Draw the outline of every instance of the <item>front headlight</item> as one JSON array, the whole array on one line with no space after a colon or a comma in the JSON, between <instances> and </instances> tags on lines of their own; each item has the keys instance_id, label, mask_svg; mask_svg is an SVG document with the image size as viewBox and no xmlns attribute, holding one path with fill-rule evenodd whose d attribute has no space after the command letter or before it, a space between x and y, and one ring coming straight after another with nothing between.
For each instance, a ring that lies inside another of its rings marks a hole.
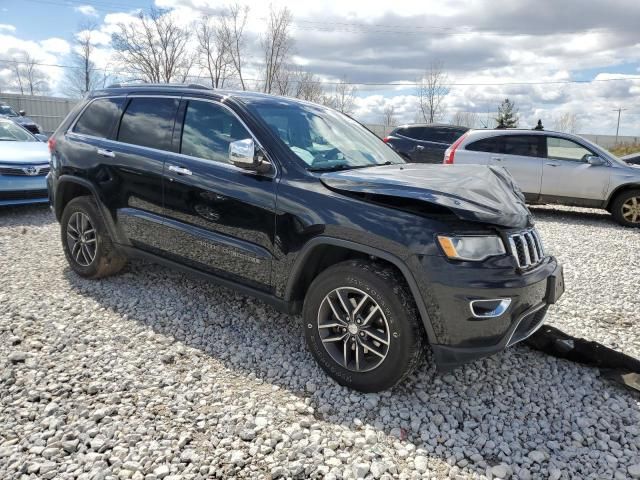
<instances>
[{"instance_id":1,"label":"front headlight","mask_svg":"<svg viewBox=\"0 0 640 480\"><path fill-rule=\"evenodd\" d=\"M446 256L450 259L474 261L482 261L489 257L505 254L506 252L503 242L498 236L448 236L438 235L437 238L440 245Z\"/></svg>"}]
</instances>

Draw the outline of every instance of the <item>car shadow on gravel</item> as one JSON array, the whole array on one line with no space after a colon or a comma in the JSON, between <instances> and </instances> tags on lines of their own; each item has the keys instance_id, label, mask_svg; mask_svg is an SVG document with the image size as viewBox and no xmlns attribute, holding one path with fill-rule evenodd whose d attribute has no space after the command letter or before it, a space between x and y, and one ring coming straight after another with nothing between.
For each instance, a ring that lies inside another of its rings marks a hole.
<instances>
[{"instance_id":1,"label":"car shadow on gravel","mask_svg":"<svg viewBox=\"0 0 640 480\"><path fill-rule=\"evenodd\" d=\"M603 227L612 227L625 228L616 223L612 215L604 210L580 208L581 209L570 209L562 207L550 207L530 205L529 208L534 216L534 220L542 220L546 222L566 224L583 224L588 223L592 225L599 224Z\"/></svg>"},{"instance_id":2,"label":"car shadow on gravel","mask_svg":"<svg viewBox=\"0 0 640 480\"><path fill-rule=\"evenodd\" d=\"M585 477L598 472L605 476L626 475L629 458L640 449L640 397L600 378L597 370L547 356L521 346L442 375L425 361L406 382L392 390L375 394L362 394L338 385L324 374L307 351L298 317L284 315L265 304L202 280L189 277L156 265L133 261L121 275L97 281L83 280L66 267L64 276L76 294L92 299L129 322L133 322L174 339L186 347L198 349L249 382L264 381L301 398L310 398L317 419L364 436L366 430L374 429L378 438L368 448L375 450L378 441L396 448L399 463L405 463L420 455L434 466L447 462L465 476L469 473L503 475L504 471L521 477L566 478ZM157 347L159 360L163 354L162 347ZM114 329L114 337L123 333ZM578 219L586 214L571 215Z\"/></svg>"}]
</instances>

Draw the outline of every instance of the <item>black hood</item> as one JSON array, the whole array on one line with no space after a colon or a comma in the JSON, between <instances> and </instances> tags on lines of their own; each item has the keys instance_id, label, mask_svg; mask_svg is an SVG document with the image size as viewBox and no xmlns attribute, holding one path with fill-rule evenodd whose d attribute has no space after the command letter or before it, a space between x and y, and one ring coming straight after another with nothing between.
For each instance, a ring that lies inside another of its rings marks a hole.
<instances>
[{"instance_id":1,"label":"black hood","mask_svg":"<svg viewBox=\"0 0 640 480\"><path fill-rule=\"evenodd\" d=\"M26 116L12 116L11 119L12 120L17 123L21 125L34 125L35 123L33 120Z\"/></svg>"},{"instance_id":2,"label":"black hood","mask_svg":"<svg viewBox=\"0 0 640 480\"><path fill-rule=\"evenodd\" d=\"M448 208L461 219L513 228L524 228L532 224L530 212L526 206L523 196L513 179L504 168L475 165L451 165L403 164L356 169L326 173L320 176L321 181L329 188L341 191L407 198Z\"/></svg>"}]
</instances>

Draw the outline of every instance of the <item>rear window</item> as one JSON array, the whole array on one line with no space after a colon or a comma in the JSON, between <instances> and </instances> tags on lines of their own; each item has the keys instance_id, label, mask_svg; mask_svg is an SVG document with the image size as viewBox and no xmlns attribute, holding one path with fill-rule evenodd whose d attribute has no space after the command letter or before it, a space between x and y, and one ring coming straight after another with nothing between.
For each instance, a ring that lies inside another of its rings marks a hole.
<instances>
[{"instance_id":1,"label":"rear window","mask_svg":"<svg viewBox=\"0 0 640 480\"><path fill-rule=\"evenodd\" d=\"M118 141L162 150L171 150L171 139L177 107L179 103L178 99L150 97L146 98L140 97L131 99L122 118L118 135Z\"/></svg>"},{"instance_id":2,"label":"rear window","mask_svg":"<svg viewBox=\"0 0 640 480\"><path fill-rule=\"evenodd\" d=\"M84 111L75 125L73 131L77 133L103 138L108 138L120 116L125 99L124 98L112 98L98 99L92 102Z\"/></svg>"},{"instance_id":3,"label":"rear window","mask_svg":"<svg viewBox=\"0 0 640 480\"><path fill-rule=\"evenodd\" d=\"M398 129L396 133L403 136L414 139L419 140L423 139L424 133L424 127L403 127L405 128Z\"/></svg>"}]
</instances>

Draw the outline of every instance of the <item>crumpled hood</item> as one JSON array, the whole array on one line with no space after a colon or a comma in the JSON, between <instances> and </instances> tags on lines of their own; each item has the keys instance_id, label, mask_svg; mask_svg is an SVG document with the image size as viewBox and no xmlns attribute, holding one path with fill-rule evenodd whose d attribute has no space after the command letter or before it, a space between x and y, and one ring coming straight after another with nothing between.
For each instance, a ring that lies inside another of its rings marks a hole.
<instances>
[{"instance_id":1,"label":"crumpled hood","mask_svg":"<svg viewBox=\"0 0 640 480\"><path fill-rule=\"evenodd\" d=\"M13 163L20 164L42 164L49 163L49 153L47 144L42 142L28 142L6 141L0 141L0 163L7 164Z\"/></svg>"},{"instance_id":2,"label":"crumpled hood","mask_svg":"<svg viewBox=\"0 0 640 480\"><path fill-rule=\"evenodd\" d=\"M531 225L531 214L525 204L524 197L512 178L504 168L478 165L401 164L357 169L325 173L320 176L321 181L328 187L335 190L407 198L448 208L461 219L498 225L511 228L523 228Z\"/></svg>"}]
</instances>

